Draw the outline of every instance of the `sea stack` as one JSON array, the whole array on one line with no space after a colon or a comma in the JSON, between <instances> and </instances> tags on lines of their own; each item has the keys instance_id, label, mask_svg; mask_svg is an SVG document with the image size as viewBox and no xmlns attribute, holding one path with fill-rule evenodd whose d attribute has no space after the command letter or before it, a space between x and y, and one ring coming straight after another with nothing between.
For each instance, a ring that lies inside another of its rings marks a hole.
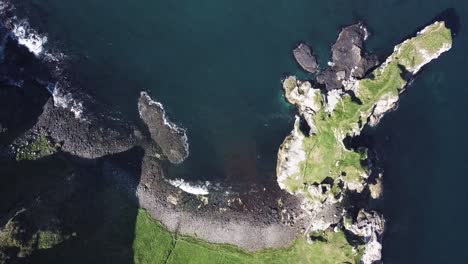
<instances>
[{"instance_id":1,"label":"sea stack","mask_svg":"<svg viewBox=\"0 0 468 264\"><path fill-rule=\"evenodd\" d=\"M315 57L313 56L311 48L306 44L304 43L300 43L293 51L294 56L299 65L306 71L310 73L314 73L317 71L318 65Z\"/></svg>"}]
</instances>

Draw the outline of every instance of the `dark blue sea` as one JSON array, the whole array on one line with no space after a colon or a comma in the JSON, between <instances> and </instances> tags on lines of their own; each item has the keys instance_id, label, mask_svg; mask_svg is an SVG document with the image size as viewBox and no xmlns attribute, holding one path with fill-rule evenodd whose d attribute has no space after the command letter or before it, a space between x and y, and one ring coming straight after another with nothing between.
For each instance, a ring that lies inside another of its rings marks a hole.
<instances>
[{"instance_id":1,"label":"dark blue sea","mask_svg":"<svg viewBox=\"0 0 468 264\"><path fill-rule=\"evenodd\" d=\"M466 65L468 61L468 2L457 0L383 0L271 1L261 0L239 1L226 0L178 1L146 0L133 1L121 0L16 0L19 15L27 18L32 26L49 38L49 48L58 49L69 56L74 77L80 80L79 85L107 107L129 119L138 119L137 99L141 90L148 91L154 99L163 103L171 120L188 130L190 156L183 165L171 169L171 177L236 184L263 184L274 181L277 149L291 128L295 110L282 98L281 79L288 73L307 78L293 60L291 50L299 41L306 41L313 47L323 68L330 56L330 48L341 27L361 21L367 24L372 34L367 44L368 49L384 59L398 43L432 21L442 10L453 9L460 23L453 49L424 69L404 95L397 111L388 114L377 128L368 132L371 142L379 154L385 173L384 212L388 222L384 245L384 263L468 263L466 219L468 215L468 73Z\"/></svg>"}]
</instances>

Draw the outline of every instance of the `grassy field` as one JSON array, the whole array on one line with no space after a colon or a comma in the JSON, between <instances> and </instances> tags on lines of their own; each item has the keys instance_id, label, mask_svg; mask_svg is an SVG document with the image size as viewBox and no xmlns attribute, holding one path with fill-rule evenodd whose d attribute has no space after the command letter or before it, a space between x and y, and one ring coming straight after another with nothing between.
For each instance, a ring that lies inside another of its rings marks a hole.
<instances>
[{"instance_id":1,"label":"grassy field","mask_svg":"<svg viewBox=\"0 0 468 264\"><path fill-rule=\"evenodd\" d=\"M194 238L183 236L178 236L168 231L156 221L151 218L144 210L139 210L136 223L134 244L133 244L135 263L142 264L152 263L185 264L216 264L220 263L231 264L282 263L318 263L322 264L333 263L359 263L360 256L358 252L355 253L342 232L336 232L331 231L321 234L321 241L316 240L310 245L303 236L297 240L292 247L285 249L267 250L256 253L249 253L233 246L227 245L211 244Z\"/></svg>"},{"instance_id":2,"label":"grassy field","mask_svg":"<svg viewBox=\"0 0 468 264\"><path fill-rule=\"evenodd\" d=\"M355 102L348 94L342 95L333 111L329 112L323 99L319 100L315 97L315 106L313 118L313 122L315 129L315 134L304 138L303 143L303 148L306 153L306 160L300 164L299 172L287 178L285 184L288 190L294 193L307 193L307 187L311 184L320 183L329 177L335 180L340 179L351 189L362 188L364 179L369 174L364 161L367 157L366 150L358 151L348 150L343 143L343 139L348 136L354 136L360 132L372 114L377 104L391 98L398 99L400 91L406 86L407 81L404 77L407 72L416 73L423 66L451 47L452 40L450 31L443 22L438 22L429 26L416 36L397 46L394 52L382 66L373 71L370 77L356 82L355 94L362 103ZM287 99L292 98L289 94L296 88L300 92L301 88L295 86L295 78L289 78L283 83ZM296 102L288 100L292 103Z\"/></svg>"}]
</instances>

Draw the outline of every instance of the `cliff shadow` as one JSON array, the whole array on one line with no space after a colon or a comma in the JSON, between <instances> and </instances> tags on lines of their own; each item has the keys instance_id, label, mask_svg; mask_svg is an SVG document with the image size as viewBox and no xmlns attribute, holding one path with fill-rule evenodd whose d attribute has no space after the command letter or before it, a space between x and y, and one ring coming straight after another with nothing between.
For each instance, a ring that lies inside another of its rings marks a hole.
<instances>
[{"instance_id":1,"label":"cliff shadow","mask_svg":"<svg viewBox=\"0 0 468 264\"><path fill-rule=\"evenodd\" d=\"M136 147L125 152L93 160L79 158L65 153L59 153L33 161L0 161L1 170L0 215L0 223L4 230L12 230L10 235L16 242L9 245L0 239L0 252L5 259L0 256L0 262L13 263L134 263L133 246L138 205L135 194L141 173L141 163L144 153L143 149ZM118 177L125 178L125 182L120 180L116 181Z\"/></svg>"},{"instance_id":2,"label":"cliff shadow","mask_svg":"<svg viewBox=\"0 0 468 264\"><path fill-rule=\"evenodd\" d=\"M141 162L144 155L143 149L136 147L125 152L108 156L94 160L86 160L71 156L67 157L68 162L72 163L74 182L74 188L71 194L57 206L59 218L62 222L62 233L68 236L65 241L49 249L39 249L27 259L27 263L119 263L126 264L134 263L133 248L138 207L135 193L140 180L141 170Z\"/></svg>"},{"instance_id":3,"label":"cliff shadow","mask_svg":"<svg viewBox=\"0 0 468 264\"><path fill-rule=\"evenodd\" d=\"M33 126L42 112L45 104L52 95L44 88L52 78L45 65L26 48L22 46L7 33L4 28L0 26L0 37L4 38L4 43L0 49L2 49L0 63L0 145L9 145L17 136L22 134Z\"/></svg>"}]
</instances>

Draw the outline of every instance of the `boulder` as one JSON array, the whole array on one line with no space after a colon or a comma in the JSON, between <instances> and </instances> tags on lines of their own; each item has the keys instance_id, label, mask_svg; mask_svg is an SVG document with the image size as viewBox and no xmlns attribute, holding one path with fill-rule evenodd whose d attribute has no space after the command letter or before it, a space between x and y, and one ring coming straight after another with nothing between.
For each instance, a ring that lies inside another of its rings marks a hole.
<instances>
[{"instance_id":1,"label":"boulder","mask_svg":"<svg viewBox=\"0 0 468 264\"><path fill-rule=\"evenodd\" d=\"M294 56L299 65L306 71L311 73L315 73L317 71L318 65L316 59L313 55L311 49L308 45L304 43L300 43L293 51Z\"/></svg>"}]
</instances>

